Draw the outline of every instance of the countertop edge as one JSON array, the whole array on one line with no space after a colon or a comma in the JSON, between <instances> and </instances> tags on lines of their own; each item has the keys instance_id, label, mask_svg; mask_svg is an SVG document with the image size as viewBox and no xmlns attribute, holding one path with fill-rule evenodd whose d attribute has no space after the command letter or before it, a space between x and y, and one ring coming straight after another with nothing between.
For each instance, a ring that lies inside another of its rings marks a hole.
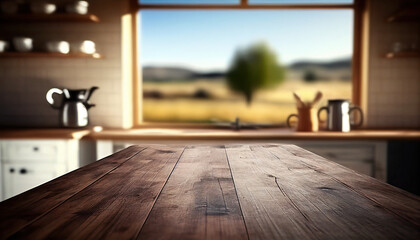
<instances>
[{"instance_id":1,"label":"countertop edge","mask_svg":"<svg viewBox=\"0 0 420 240\"><path fill-rule=\"evenodd\" d=\"M232 130L196 129L106 129L100 132L96 132L90 129L6 129L0 130L0 140L25 139L57 139L80 140L171 140L231 140L420 140L420 130L357 130L347 133L322 131L314 133L310 132L297 132L287 129L274 129L244 130L236 131Z\"/></svg>"}]
</instances>

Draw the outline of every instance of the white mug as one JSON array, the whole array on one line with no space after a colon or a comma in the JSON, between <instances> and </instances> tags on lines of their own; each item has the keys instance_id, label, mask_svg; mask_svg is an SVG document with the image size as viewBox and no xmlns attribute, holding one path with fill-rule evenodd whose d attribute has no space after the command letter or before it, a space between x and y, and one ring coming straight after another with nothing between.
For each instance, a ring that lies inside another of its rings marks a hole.
<instances>
[{"instance_id":1,"label":"white mug","mask_svg":"<svg viewBox=\"0 0 420 240\"><path fill-rule=\"evenodd\" d=\"M66 12L71 13L75 13L83 15L88 13L88 7L89 5L87 1L77 1L74 3L66 5Z\"/></svg>"},{"instance_id":2,"label":"white mug","mask_svg":"<svg viewBox=\"0 0 420 240\"><path fill-rule=\"evenodd\" d=\"M51 52L55 52L65 54L69 53L70 49L70 44L66 41L49 41L51 42L47 42L46 45L47 51Z\"/></svg>"},{"instance_id":3,"label":"white mug","mask_svg":"<svg viewBox=\"0 0 420 240\"><path fill-rule=\"evenodd\" d=\"M86 40L82 42L80 46L80 51L83 52L81 53L92 54L96 52L96 47L94 42L89 40Z\"/></svg>"},{"instance_id":4,"label":"white mug","mask_svg":"<svg viewBox=\"0 0 420 240\"><path fill-rule=\"evenodd\" d=\"M55 12L57 7L56 6L55 4L42 2L32 2L30 6L31 11L36 14L51 14Z\"/></svg>"},{"instance_id":5,"label":"white mug","mask_svg":"<svg viewBox=\"0 0 420 240\"><path fill-rule=\"evenodd\" d=\"M4 52L8 49L9 45L10 44L6 41L2 40L0 40L0 52Z\"/></svg>"},{"instance_id":6,"label":"white mug","mask_svg":"<svg viewBox=\"0 0 420 240\"><path fill-rule=\"evenodd\" d=\"M16 37L14 38L13 39L13 44L16 50L16 51L21 52L30 52L33 48L33 40L32 38L22 37Z\"/></svg>"}]
</instances>

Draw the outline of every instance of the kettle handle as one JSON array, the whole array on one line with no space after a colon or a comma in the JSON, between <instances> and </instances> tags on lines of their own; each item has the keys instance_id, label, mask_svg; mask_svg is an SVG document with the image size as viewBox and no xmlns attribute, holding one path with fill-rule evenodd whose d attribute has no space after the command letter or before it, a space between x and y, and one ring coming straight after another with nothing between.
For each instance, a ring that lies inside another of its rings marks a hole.
<instances>
[{"instance_id":1,"label":"kettle handle","mask_svg":"<svg viewBox=\"0 0 420 240\"><path fill-rule=\"evenodd\" d=\"M350 115L352 111L356 110L359 111L360 115L360 118L358 123L357 124L353 123L351 123L351 126L354 127L359 127L363 124L364 116L363 118L363 113L361 108L357 106L352 106L354 107L351 107L349 111L349 115Z\"/></svg>"},{"instance_id":2,"label":"kettle handle","mask_svg":"<svg viewBox=\"0 0 420 240\"><path fill-rule=\"evenodd\" d=\"M54 100L52 96L54 93L61 94L64 92L60 89L56 88L52 88L47 92L46 97L46 99L49 104L54 108L59 109L60 107L54 105Z\"/></svg>"},{"instance_id":3,"label":"kettle handle","mask_svg":"<svg viewBox=\"0 0 420 240\"><path fill-rule=\"evenodd\" d=\"M324 106L325 107L321 107L318 111L317 116L319 122L324 122L326 121L321 121L320 117L320 113L324 110L326 110L328 115L329 111L328 107Z\"/></svg>"}]
</instances>

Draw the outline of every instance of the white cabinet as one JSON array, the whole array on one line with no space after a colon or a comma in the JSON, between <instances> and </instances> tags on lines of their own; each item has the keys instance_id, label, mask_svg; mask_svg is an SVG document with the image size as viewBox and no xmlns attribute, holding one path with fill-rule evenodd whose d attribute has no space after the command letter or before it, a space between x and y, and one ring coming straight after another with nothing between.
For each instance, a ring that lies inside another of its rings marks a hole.
<instances>
[{"instance_id":1,"label":"white cabinet","mask_svg":"<svg viewBox=\"0 0 420 240\"><path fill-rule=\"evenodd\" d=\"M47 164L30 164L20 163L22 164L5 163L3 167L4 185L4 194L5 198L9 198L37 186L42 184L66 172L64 168L60 172L53 169Z\"/></svg>"},{"instance_id":2,"label":"white cabinet","mask_svg":"<svg viewBox=\"0 0 420 240\"><path fill-rule=\"evenodd\" d=\"M2 193L1 200L7 199L44 183L86 164L84 153L87 152L79 140L68 140L64 139L44 140L8 140L0 141L1 171L1 185ZM92 161L96 160L93 157Z\"/></svg>"},{"instance_id":3,"label":"white cabinet","mask_svg":"<svg viewBox=\"0 0 420 240\"><path fill-rule=\"evenodd\" d=\"M2 144L3 146L3 159L7 161L8 160L15 162L54 162L58 160L64 160L60 157L64 156L64 152L66 147L66 140L51 141L53 140L13 140L11 141L6 141Z\"/></svg>"}]
</instances>

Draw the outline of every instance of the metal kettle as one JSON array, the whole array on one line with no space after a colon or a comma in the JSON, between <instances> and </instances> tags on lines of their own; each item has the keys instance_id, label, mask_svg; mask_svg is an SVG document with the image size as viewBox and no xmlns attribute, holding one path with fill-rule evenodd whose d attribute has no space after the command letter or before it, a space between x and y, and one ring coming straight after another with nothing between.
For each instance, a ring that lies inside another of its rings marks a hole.
<instances>
[{"instance_id":1,"label":"metal kettle","mask_svg":"<svg viewBox=\"0 0 420 240\"><path fill-rule=\"evenodd\" d=\"M328 114L327 117L327 130L334 131L349 132L352 127L358 127L362 125L363 121L363 113L360 107L356 106L350 106L350 101L343 99L332 99L328 101L328 106L325 106L319 109L318 114L318 118L320 122L320 113L324 110L326 110ZM359 123L350 122L350 114L355 110L359 111L360 115Z\"/></svg>"},{"instance_id":2,"label":"metal kettle","mask_svg":"<svg viewBox=\"0 0 420 240\"><path fill-rule=\"evenodd\" d=\"M46 95L46 99L49 104L54 108L60 110L59 120L61 125L65 127L75 128L88 126L89 121L88 110L95 105L88 102L94 91L99 88L95 86L88 89L77 89L77 90L53 88L48 91ZM54 93L58 94L63 95L61 104L55 104L53 97Z\"/></svg>"}]
</instances>

